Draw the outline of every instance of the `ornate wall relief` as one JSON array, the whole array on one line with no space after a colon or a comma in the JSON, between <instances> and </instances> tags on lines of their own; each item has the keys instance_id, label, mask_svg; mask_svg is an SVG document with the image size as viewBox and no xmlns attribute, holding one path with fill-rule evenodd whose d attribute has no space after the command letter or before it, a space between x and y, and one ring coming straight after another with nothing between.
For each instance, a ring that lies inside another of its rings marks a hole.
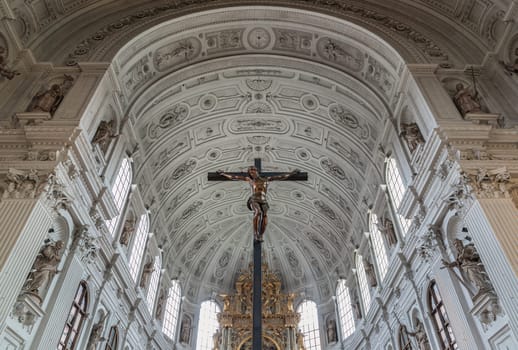
<instances>
[{"instance_id":1,"label":"ornate wall relief","mask_svg":"<svg viewBox=\"0 0 518 350\"><path fill-rule=\"evenodd\" d=\"M73 85L74 79L72 76L64 74L63 78L53 80L47 85L42 86L40 90L34 95L26 110L28 112L40 112L49 113L52 117L67 93Z\"/></svg>"},{"instance_id":2,"label":"ornate wall relief","mask_svg":"<svg viewBox=\"0 0 518 350\"><path fill-rule=\"evenodd\" d=\"M350 45L328 37L323 37L318 40L316 47L318 55L324 59L341 66L347 71L360 72L364 65L364 55L360 50Z\"/></svg>"},{"instance_id":3,"label":"ornate wall relief","mask_svg":"<svg viewBox=\"0 0 518 350\"><path fill-rule=\"evenodd\" d=\"M194 36L171 43L156 50L153 55L153 63L155 68L160 72L164 71L173 67L177 68L197 57L200 54L202 46L201 42Z\"/></svg>"}]
</instances>

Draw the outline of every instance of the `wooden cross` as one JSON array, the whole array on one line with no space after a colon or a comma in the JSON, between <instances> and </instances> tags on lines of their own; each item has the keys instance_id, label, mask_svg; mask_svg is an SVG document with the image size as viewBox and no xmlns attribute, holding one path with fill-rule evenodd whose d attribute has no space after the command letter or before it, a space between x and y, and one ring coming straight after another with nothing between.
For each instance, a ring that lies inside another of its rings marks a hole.
<instances>
[{"instance_id":1,"label":"wooden cross","mask_svg":"<svg viewBox=\"0 0 518 350\"><path fill-rule=\"evenodd\" d=\"M290 173L276 172L262 172L261 162L261 158L254 158L254 165L257 169L260 176L263 177L267 177L280 176L289 174ZM217 172L208 172L208 180L211 181L231 181L231 180L223 176ZM290 176L286 181L307 181L308 177L307 173L300 172ZM227 174L231 175L242 176L246 176L249 174L246 172L228 172Z\"/></svg>"},{"instance_id":2,"label":"wooden cross","mask_svg":"<svg viewBox=\"0 0 518 350\"><path fill-rule=\"evenodd\" d=\"M261 248L262 239L256 236L254 243L254 272L253 293L253 323L252 346L252 350L262 350L262 273L261 269L262 263L262 246ZM287 181L307 181L308 177L307 173L296 172L294 173L270 172L262 173L261 161L260 157L254 160L254 165L257 170L258 177L263 178L277 179ZM212 172L208 174L208 181L220 181L243 180L251 175L243 172L235 173L230 173ZM250 200L247 205L251 208Z\"/></svg>"}]
</instances>

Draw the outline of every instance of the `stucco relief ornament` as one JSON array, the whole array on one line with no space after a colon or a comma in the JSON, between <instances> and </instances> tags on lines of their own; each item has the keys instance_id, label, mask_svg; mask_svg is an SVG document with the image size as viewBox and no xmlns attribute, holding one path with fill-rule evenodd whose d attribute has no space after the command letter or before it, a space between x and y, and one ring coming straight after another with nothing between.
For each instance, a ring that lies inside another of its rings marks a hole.
<instances>
[{"instance_id":1,"label":"stucco relief ornament","mask_svg":"<svg viewBox=\"0 0 518 350\"><path fill-rule=\"evenodd\" d=\"M506 167L502 167L493 170L489 170L482 168L477 169L476 173L472 173L468 175L472 187L474 192L478 198L503 198L508 197L512 194L509 192L511 180L511 176Z\"/></svg>"},{"instance_id":2,"label":"stucco relief ornament","mask_svg":"<svg viewBox=\"0 0 518 350\"><path fill-rule=\"evenodd\" d=\"M2 199L35 199L42 191L45 183L40 179L37 170L31 170L28 172L23 171L12 168L10 168L6 176L4 191L2 195Z\"/></svg>"},{"instance_id":3,"label":"stucco relief ornament","mask_svg":"<svg viewBox=\"0 0 518 350\"><path fill-rule=\"evenodd\" d=\"M46 191L46 198L51 207L56 210L62 209L66 209L70 203L73 198L67 193L63 184L61 184L54 173L51 173L48 178L47 182Z\"/></svg>"},{"instance_id":4,"label":"stucco relief ornament","mask_svg":"<svg viewBox=\"0 0 518 350\"><path fill-rule=\"evenodd\" d=\"M163 114L160 118L157 124L153 123L149 126L148 131L148 135L151 139L155 139L160 137L163 131L159 129L163 129L172 128L180 124L188 117L189 113L189 109L186 105L182 104L177 104Z\"/></svg>"},{"instance_id":5,"label":"stucco relief ornament","mask_svg":"<svg viewBox=\"0 0 518 350\"><path fill-rule=\"evenodd\" d=\"M75 238L77 246L78 251L81 256L80 260L89 264L96 260L98 254L99 248L98 236L94 233L90 231L87 225L85 225L78 228L75 233Z\"/></svg>"},{"instance_id":6,"label":"stucco relief ornament","mask_svg":"<svg viewBox=\"0 0 518 350\"><path fill-rule=\"evenodd\" d=\"M354 71L359 71L363 68L364 62L363 53L354 47L344 43L340 43L330 38L321 38L317 44L317 51L320 55L328 60L335 62L350 69Z\"/></svg>"},{"instance_id":7,"label":"stucco relief ornament","mask_svg":"<svg viewBox=\"0 0 518 350\"><path fill-rule=\"evenodd\" d=\"M11 80L16 76L21 74L19 72L15 70L10 68L7 63L7 50L4 46L0 46L0 76L9 80Z\"/></svg>"},{"instance_id":8,"label":"stucco relief ornament","mask_svg":"<svg viewBox=\"0 0 518 350\"><path fill-rule=\"evenodd\" d=\"M419 238L419 245L417 249L419 256L426 262L430 261L433 256L438 252L437 248L441 246L442 242L442 238L440 232L437 228L432 226L422 234Z\"/></svg>"},{"instance_id":9,"label":"stucco relief ornament","mask_svg":"<svg viewBox=\"0 0 518 350\"><path fill-rule=\"evenodd\" d=\"M334 104L329 107L329 116L338 124L348 129L354 130L354 133L362 139L367 139L370 133L368 125L364 123L359 121L358 117L354 115L352 111L341 105L337 104Z\"/></svg>"}]
</instances>

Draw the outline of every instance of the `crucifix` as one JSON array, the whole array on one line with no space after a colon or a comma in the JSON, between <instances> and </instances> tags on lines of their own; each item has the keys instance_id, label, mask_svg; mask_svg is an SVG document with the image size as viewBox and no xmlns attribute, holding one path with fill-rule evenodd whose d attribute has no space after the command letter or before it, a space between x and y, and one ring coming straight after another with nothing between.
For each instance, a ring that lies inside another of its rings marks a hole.
<instances>
[{"instance_id":1,"label":"crucifix","mask_svg":"<svg viewBox=\"0 0 518 350\"><path fill-rule=\"evenodd\" d=\"M262 259L262 250L261 245L266 227L267 223L267 218L268 204L266 198L267 188L270 181L280 180L299 181L306 181L308 178L307 173L302 173L296 169L290 173L272 172L261 172L261 159L257 157L254 161L254 166L250 166L247 173L227 173L220 171L208 174L208 181L214 181L237 180L247 181L251 188L251 195L247 202L247 207L254 212L253 222L254 240L254 261L253 304L253 322L252 345L252 350L262 350L262 277L261 273Z\"/></svg>"}]
</instances>

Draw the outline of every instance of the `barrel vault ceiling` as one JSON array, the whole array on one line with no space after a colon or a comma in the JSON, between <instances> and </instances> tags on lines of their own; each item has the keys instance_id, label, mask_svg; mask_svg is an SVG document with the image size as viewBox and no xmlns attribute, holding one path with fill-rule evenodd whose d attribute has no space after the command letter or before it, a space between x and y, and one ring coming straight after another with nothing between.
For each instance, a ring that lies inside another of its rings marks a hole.
<instances>
[{"instance_id":1,"label":"barrel vault ceiling","mask_svg":"<svg viewBox=\"0 0 518 350\"><path fill-rule=\"evenodd\" d=\"M353 252L366 231L366 214L380 187L384 156L379 147L399 100L398 90L406 63L434 63L443 68L463 68L468 57L471 63L481 63L484 51L495 46L503 27L502 21L511 1L469 0L306 1L235 1L231 0L123 1L50 0L45 2L7 1L0 11L15 22L14 28L22 46L29 47L37 60L72 66L87 62L108 62L119 87L120 105L129 118L139 146L133 156L137 183L152 215L152 229L163 251L164 263L171 277L181 279L188 299L197 302L216 293L231 292L237 274L247 267L252 257L252 215L245 206L250 189L245 182L207 182L208 171L245 171L255 158L261 158L265 171L307 171L308 182L273 182L269 190L270 216L263 246L265 262L281 277L284 289L305 294L320 303L330 300L337 278L350 272Z\"/></svg>"}]
</instances>

